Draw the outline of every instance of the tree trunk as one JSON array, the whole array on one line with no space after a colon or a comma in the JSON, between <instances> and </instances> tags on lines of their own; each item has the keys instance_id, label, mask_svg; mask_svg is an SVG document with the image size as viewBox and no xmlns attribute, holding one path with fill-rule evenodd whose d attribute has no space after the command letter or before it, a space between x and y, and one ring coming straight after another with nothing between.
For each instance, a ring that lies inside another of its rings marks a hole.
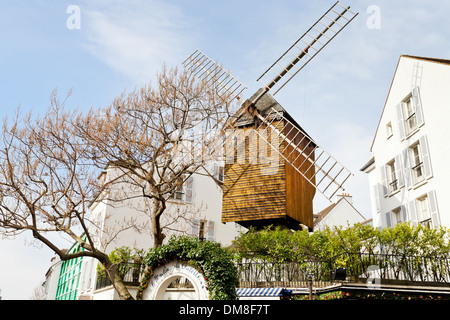
<instances>
[{"instance_id":1,"label":"tree trunk","mask_svg":"<svg viewBox=\"0 0 450 320\"><path fill-rule=\"evenodd\" d=\"M152 231L154 239L154 248L156 248L162 245L165 238L165 234L162 231L162 229L160 221L161 214L164 212L165 208L165 203L155 200L153 201L152 218L151 216L152 222Z\"/></svg>"},{"instance_id":2,"label":"tree trunk","mask_svg":"<svg viewBox=\"0 0 450 320\"><path fill-rule=\"evenodd\" d=\"M117 271L116 266L107 259L108 260L103 263L103 265L108 274L113 286L119 295L120 299L123 300L135 300L129 292L119 274Z\"/></svg>"},{"instance_id":3,"label":"tree trunk","mask_svg":"<svg viewBox=\"0 0 450 320\"><path fill-rule=\"evenodd\" d=\"M161 228L159 216L157 217L153 217L152 220L152 231L154 239L154 248L157 248L162 245L165 238L165 234L163 233Z\"/></svg>"}]
</instances>

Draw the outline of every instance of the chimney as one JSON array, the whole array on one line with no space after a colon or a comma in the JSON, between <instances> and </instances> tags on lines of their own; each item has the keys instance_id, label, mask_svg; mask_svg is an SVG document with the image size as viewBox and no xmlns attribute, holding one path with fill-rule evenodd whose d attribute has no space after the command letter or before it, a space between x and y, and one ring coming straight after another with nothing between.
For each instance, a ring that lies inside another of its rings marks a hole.
<instances>
[{"instance_id":1,"label":"chimney","mask_svg":"<svg viewBox=\"0 0 450 320\"><path fill-rule=\"evenodd\" d=\"M344 198L351 204L353 204L352 197L349 193L342 193L341 195L337 195L335 200L335 204L336 203L343 198Z\"/></svg>"}]
</instances>

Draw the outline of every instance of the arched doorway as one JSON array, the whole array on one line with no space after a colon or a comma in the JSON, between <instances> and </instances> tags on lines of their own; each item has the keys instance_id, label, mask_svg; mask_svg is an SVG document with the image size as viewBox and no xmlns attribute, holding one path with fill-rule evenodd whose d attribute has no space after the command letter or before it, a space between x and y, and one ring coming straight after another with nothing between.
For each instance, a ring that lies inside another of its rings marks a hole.
<instances>
[{"instance_id":1,"label":"arched doorway","mask_svg":"<svg viewBox=\"0 0 450 320\"><path fill-rule=\"evenodd\" d=\"M179 299L188 300L207 300L209 297L209 293L206 287L205 280L200 272L195 268L185 263L174 261L157 268L150 279L148 287L144 291L142 297L143 300L163 300L170 299L175 300Z\"/></svg>"}]
</instances>

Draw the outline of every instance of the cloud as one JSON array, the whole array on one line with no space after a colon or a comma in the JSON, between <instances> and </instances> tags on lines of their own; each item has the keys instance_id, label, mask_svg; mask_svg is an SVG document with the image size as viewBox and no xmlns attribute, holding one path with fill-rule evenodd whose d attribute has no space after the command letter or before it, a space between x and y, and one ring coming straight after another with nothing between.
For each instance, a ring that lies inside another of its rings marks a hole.
<instances>
[{"instance_id":1,"label":"cloud","mask_svg":"<svg viewBox=\"0 0 450 320\"><path fill-rule=\"evenodd\" d=\"M89 52L102 61L109 67L120 74L138 82L148 82L165 62L170 66L181 62L186 47L190 48L189 42L193 38L189 33L189 24L180 9L175 5L158 1L144 1L140 0L130 1L113 1L87 2L82 9L83 23L82 27L86 35L85 46Z\"/></svg>"}]
</instances>

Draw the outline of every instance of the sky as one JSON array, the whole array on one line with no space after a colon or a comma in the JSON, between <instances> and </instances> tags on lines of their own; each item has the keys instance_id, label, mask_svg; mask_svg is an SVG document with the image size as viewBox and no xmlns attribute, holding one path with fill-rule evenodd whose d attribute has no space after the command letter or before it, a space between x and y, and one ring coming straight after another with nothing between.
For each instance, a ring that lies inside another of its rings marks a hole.
<instances>
[{"instance_id":1,"label":"sky","mask_svg":"<svg viewBox=\"0 0 450 320\"><path fill-rule=\"evenodd\" d=\"M189 54L200 49L248 87L244 97L249 97L262 85L255 80L333 4L334 0L307 1L299 0L238 0L218 1L196 0L71 0L2 0L0 4L0 119L14 114L19 106L22 113L30 110L35 114L41 114L48 108L52 91L56 88L62 100L71 89L72 93L66 107L84 110L109 105L116 96L151 82L163 65L179 67ZM443 0L341 0L341 4L349 6L360 14L290 82L274 97L317 143L353 172L345 191L352 196L355 208L366 218L372 217L367 176L359 170L372 156L370 148L399 57L403 54L450 59L450 25L448 21L450 2ZM33 242L30 236L25 235L12 239L0 239L0 291L3 299L30 299L34 290L43 280L53 253ZM317 193L315 204L315 213L331 204Z\"/></svg>"}]
</instances>

